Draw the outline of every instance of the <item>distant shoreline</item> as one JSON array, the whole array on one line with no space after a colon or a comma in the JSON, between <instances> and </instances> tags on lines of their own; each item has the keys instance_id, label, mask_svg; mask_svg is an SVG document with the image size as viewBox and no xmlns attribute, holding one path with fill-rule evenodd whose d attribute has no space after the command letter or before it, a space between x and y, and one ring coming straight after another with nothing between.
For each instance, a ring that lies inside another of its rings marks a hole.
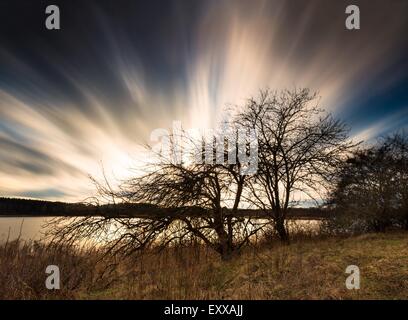
<instances>
[{"instance_id":1,"label":"distant shoreline","mask_svg":"<svg viewBox=\"0 0 408 320\"><path fill-rule=\"evenodd\" d=\"M0 198L0 217L24 218L37 217L77 217L86 216L105 217L128 218L150 218L179 217L187 216L192 217L204 217L211 214L207 209L199 207L195 207L165 208L150 204L142 203L125 203L96 205L80 203L70 203L12 198ZM287 218L294 220L319 220L324 219L329 216L329 211L324 209L313 207L308 208L290 208L288 214ZM258 209L239 209L232 215L236 217L264 219L270 217L271 211L266 212ZM225 215L231 215L233 210L225 208ZM31 211L31 214L26 213Z\"/></svg>"},{"instance_id":2,"label":"distant shoreline","mask_svg":"<svg viewBox=\"0 0 408 320\"><path fill-rule=\"evenodd\" d=\"M85 215L67 215L69 216L61 215L50 216L42 215L4 215L0 213L0 219L3 218L23 218L21 219L28 218L66 218L85 217ZM298 216L294 216L292 217L288 217L287 220L323 220L328 219L325 217L320 217L304 216L306 217ZM265 219L266 217L267 216L260 217L262 216L239 216L244 218L261 219ZM146 218L146 216L122 216L122 218ZM94 217L99 217L95 215L94 215Z\"/></svg>"}]
</instances>

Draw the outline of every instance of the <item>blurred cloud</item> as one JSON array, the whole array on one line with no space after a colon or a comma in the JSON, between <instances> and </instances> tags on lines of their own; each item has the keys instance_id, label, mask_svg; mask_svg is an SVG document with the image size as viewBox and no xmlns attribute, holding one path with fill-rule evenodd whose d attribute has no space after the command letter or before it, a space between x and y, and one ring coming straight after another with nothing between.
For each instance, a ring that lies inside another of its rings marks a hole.
<instances>
[{"instance_id":1,"label":"blurred cloud","mask_svg":"<svg viewBox=\"0 0 408 320\"><path fill-rule=\"evenodd\" d=\"M406 75L400 71L408 66L403 61L406 52L407 2L394 0L385 6L383 1L356 1L362 12L362 30L348 31L344 26L346 1L243 1L197 1L190 5L170 0L161 12L153 4L142 7L131 2L118 8L107 2L91 2L80 11L66 6L68 14L59 37L35 30L27 38L27 43L21 44L21 33L31 31L15 29L0 46L0 195L37 197L51 199L81 200L95 192L87 175L101 177L103 167L109 179L118 180L129 177L131 167L143 167L147 156L142 146L149 141L150 131L159 127L170 128L174 120L180 120L186 128L216 127L226 105L243 104L248 97L267 87L274 89L308 87L319 92L322 106L340 116L356 115L353 130L356 139L370 139L389 130L406 125L406 104L399 102L385 119L376 117L374 110L363 104L352 110L360 97L372 91L385 92ZM372 113L373 123L363 125L359 122L366 112ZM76 21L88 17L86 28Z\"/></svg>"}]
</instances>

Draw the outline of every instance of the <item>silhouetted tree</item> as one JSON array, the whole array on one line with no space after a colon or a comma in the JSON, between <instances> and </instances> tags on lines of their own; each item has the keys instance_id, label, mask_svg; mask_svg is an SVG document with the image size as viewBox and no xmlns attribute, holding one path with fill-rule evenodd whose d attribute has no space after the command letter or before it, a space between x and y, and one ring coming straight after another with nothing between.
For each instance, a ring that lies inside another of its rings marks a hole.
<instances>
[{"instance_id":1,"label":"silhouetted tree","mask_svg":"<svg viewBox=\"0 0 408 320\"><path fill-rule=\"evenodd\" d=\"M405 229L408 230L408 136L406 132L401 132L390 136L385 139L383 148L385 148L389 154L393 168L393 179L395 182L394 194L399 218L402 222Z\"/></svg>"},{"instance_id":2,"label":"silhouetted tree","mask_svg":"<svg viewBox=\"0 0 408 320\"><path fill-rule=\"evenodd\" d=\"M241 126L253 128L257 131L258 139L258 171L253 182L250 186L252 190L250 201L261 209L270 212L277 232L281 240L287 242L289 238L289 234L285 224L289 207L296 202L293 198L295 193L305 195L309 198L315 199L337 171L342 161L354 145L348 138L348 131L345 125L320 109L316 101L317 95L306 89L289 91L275 92L267 90L261 92L258 98L250 99L245 107L239 115L237 121Z\"/></svg>"},{"instance_id":3,"label":"silhouetted tree","mask_svg":"<svg viewBox=\"0 0 408 320\"><path fill-rule=\"evenodd\" d=\"M216 151L214 147L214 161L190 162L180 161L159 153L155 162L145 168L145 173L141 175L130 179L121 184L118 190L114 190L107 181L102 182L95 182L100 195L113 203L147 203L157 205L166 213L161 217L156 215L144 218L127 218L123 216L86 217L73 219L67 224L61 219L54 221L48 228L50 236L56 241L78 240L86 238L103 237L108 240L112 252L125 252L132 253L150 246L161 247L177 242L198 240L212 248L225 260L229 259L245 244L249 242L251 237L264 226L265 222L248 218L238 217L236 213L246 184L250 177L242 172L242 165L238 157L235 163L229 163L225 161L215 162ZM197 160L197 153L203 156L207 150L201 147L193 148L192 155ZM226 147L222 154L226 158L231 151L228 146L234 150L233 146L226 143ZM171 155L176 145L171 143ZM197 144L201 145L204 140L199 140Z\"/></svg>"},{"instance_id":4,"label":"silhouetted tree","mask_svg":"<svg viewBox=\"0 0 408 320\"><path fill-rule=\"evenodd\" d=\"M358 151L345 162L340 173L336 187L331 195L331 203L335 211L335 219L346 228L356 229L360 231L371 231L384 232L387 228L402 223L406 228L407 218L407 205L408 193L407 189L408 175L408 145L406 136L398 133L378 141L376 145Z\"/></svg>"}]
</instances>

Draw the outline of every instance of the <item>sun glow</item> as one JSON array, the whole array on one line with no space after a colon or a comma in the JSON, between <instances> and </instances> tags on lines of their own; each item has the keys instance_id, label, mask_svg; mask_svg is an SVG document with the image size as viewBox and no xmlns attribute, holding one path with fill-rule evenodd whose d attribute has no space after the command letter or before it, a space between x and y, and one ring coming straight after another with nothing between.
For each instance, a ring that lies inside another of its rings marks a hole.
<instances>
[{"instance_id":1,"label":"sun glow","mask_svg":"<svg viewBox=\"0 0 408 320\"><path fill-rule=\"evenodd\" d=\"M385 56L394 54L394 36L398 37L398 24L392 21L365 46L361 46L358 38L350 38L339 53L338 37L334 37L337 20L320 31L320 41L312 42L313 26L317 8L312 3L298 17L295 25L284 20L287 10L283 1L258 1L257 6L252 6L250 1L239 1L234 7L218 2L208 4L194 27L192 49L170 52L164 56L183 55L185 63L180 69L180 75L163 89L150 83L141 58L127 45L132 39L125 39L113 29L105 28L106 48L110 58L105 67L114 72L116 79L127 98L115 103L109 94L92 85L80 70L61 65L55 67L69 84L82 95L83 105L79 106L73 102L56 100L44 103L41 99L45 89L39 84L40 74L28 79L32 91L30 99L8 89L0 89L0 144L2 148L0 172L0 195L25 196L35 195L49 199L80 200L95 193L88 175L103 179L103 171L111 181L119 181L130 177L143 167L150 160L142 145L151 143L149 134L156 128L170 128L174 121L179 121L187 128L216 128L225 115L224 111L228 106L241 105L252 95L256 95L261 88L281 89L285 88L306 87L319 92L321 105L330 111L339 111L361 85L361 79L381 70L379 63ZM17 68L31 72L30 66L14 57L10 62ZM362 130L361 135L374 135L378 128ZM382 42L381 48L373 47L377 40ZM341 14L338 22L343 26L344 18Z\"/></svg>"}]
</instances>

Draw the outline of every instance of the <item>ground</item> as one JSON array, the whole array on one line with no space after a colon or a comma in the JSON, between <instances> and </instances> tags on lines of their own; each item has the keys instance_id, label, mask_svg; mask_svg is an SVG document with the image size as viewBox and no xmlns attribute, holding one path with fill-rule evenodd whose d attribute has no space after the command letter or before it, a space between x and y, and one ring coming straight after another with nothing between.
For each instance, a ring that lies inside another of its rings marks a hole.
<instances>
[{"instance_id":1,"label":"ground","mask_svg":"<svg viewBox=\"0 0 408 320\"><path fill-rule=\"evenodd\" d=\"M245 249L242 254L228 262L223 262L211 251L199 246L168 249L157 255L147 255L129 260L125 263L123 259L103 258L95 249L91 252L82 251L77 253L67 252L61 254L47 248L43 249L36 260L36 250L30 249L23 252L9 254L3 247L0 251L0 257L2 298L38 298L53 299L58 298L81 299L408 299L408 233L386 233L384 234L369 234L344 238L320 238L297 240L288 245L283 245L275 242ZM61 290L52 291L42 288L47 275L42 270L51 259L53 263L61 266ZM360 269L360 290L347 290L345 283L348 276L345 272L347 265L357 265ZM15 267L8 275L5 268L10 268L10 258Z\"/></svg>"}]
</instances>

